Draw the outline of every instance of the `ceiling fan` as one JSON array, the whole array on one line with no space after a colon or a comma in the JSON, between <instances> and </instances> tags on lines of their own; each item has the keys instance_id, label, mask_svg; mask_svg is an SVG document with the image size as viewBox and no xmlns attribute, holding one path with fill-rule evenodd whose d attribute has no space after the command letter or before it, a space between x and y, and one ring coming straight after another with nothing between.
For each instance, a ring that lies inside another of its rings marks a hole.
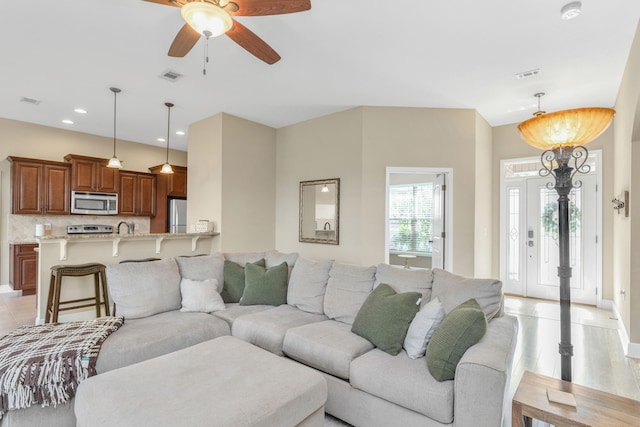
<instances>
[{"instance_id":1,"label":"ceiling fan","mask_svg":"<svg viewBox=\"0 0 640 427\"><path fill-rule=\"evenodd\" d=\"M273 64L282 58L267 43L246 27L231 18L231 16L260 16L293 13L311 9L310 0L167 0L144 0L154 3L181 8L181 14L186 23L178 33L169 49L168 55L174 57L184 57L192 48L202 35L207 38L225 34L250 53L268 64Z\"/></svg>"}]
</instances>

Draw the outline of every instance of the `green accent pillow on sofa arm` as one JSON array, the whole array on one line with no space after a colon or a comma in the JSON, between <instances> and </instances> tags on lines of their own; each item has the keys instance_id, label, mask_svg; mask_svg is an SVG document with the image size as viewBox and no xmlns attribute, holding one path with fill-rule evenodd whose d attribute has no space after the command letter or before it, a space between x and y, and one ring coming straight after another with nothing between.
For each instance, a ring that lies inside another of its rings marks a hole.
<instances>
[{"instance_id":1,"label":"green accent pillow on sofa arm","mask_svg":"<svg viewBox=\"0 0 640 427\"><path fill-rule=\"evenodd\" d=\"M468 348L479 342L486 332L487 326L486 317L476 299L470 299L456 307L447 314L433 334L426 350L426 360L429 371L436 380L440 382L454 379L456 366Z\"/></svg>"},{"instance_id":2,"label":"green accent pillow on sofa arm","mask_svg":"<svg viewBox=\"0 0 640 427\"><path fill-rule=\"evenodd\" d=\"M288 263L284 262L267 270L264 266L247 263L245 269L245 285L243 294L239 301L240 305L255 305L260 304L278 306L287 303Z\"/></svg>"},{"instance_id":3,"label":"green accent pillow on sofa arm","mask_svg":"<svg viewBox=\"0 0 640 427\"><path fill-rule=\"evenodd\" d=\"M419 292L408 292L399 294L387 284L380 283L369 295L358 312L353 323L351 331L356 334L368 340L378 348L392 355L396 355L400 353L409 326L419 309L419 301L422 296Z\"/></svg>"},{"instance_id":4,"label":"green accent pillow on sofa arm","mask_svg":"<svg viewBox=\"0 0 640 427\"><path fill-rule=\"evenodd\" d=\"M245 267L232 261L226 260L224 262L224 286L221 295L225 303L238 303L243 294L245 286ZM261 259L252 264L265 267L265 259Z\"/></svg>"}]
</instances>

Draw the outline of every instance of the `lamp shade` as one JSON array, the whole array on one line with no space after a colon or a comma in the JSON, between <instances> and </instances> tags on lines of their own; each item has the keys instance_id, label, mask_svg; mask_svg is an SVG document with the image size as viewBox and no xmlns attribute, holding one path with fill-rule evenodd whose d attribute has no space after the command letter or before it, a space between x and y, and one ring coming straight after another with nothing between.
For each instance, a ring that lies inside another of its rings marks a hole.
<instances>
[{"instance_id":1,"label":"lamp shade","mask_svg":"<svg viewBox=\"0 0 640 427\"><path fill-rule=\"evenodd\" d=\"M579 108L538 115L519 124L518 129L522 138L531 146L545 150L565 146L582 146L594 140L606 130L615 114L615 110L608 108Z\"/></svg>"},{"instance_id":2,"label":"lamp shade","mask_svg":"<svg viewBox=\"0 0 640 427\"><path fill-rule=\"evenodd\" d=\"M232 27L232 20L228 13L219 7L207 2L194 1L186 4L181 9L181 14L184 20L196 31L206 37L214 37L222 35Z\"/></svg>"}]
</instances>

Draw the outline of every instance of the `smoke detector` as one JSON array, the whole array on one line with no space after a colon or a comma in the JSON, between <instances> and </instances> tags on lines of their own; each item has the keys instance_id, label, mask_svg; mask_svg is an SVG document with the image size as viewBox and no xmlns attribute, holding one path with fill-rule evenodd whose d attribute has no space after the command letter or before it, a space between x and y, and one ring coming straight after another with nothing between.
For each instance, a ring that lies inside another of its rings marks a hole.
<instances>
[{"instance_id":1,"label":"smoke detector","mask_svg":"<svg viewBox=\"0 0 640 427\"><path fill-rule=\"evenodd\" d=\"M580 1L576 1L567 4L561 8L561 18L564 20L568 20L576 18L581 12L581 7L582 5Z\"/></svg>"}]
</instances>

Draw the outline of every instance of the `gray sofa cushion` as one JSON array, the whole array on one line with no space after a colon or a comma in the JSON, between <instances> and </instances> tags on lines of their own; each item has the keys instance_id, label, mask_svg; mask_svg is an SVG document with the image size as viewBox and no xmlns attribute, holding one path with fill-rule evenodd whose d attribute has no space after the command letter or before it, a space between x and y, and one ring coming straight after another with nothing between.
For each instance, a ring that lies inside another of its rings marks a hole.
<instances>
[{"instance_id":1,"label":"gray sofa cushion","mask_svg":"<svg viewBox=\"0 0 640 427\"><path fill-rule=\"evenodd\" d=\"M327 395L327 384L318 372L267 352L232 337L223 337L138 364L89 378L79 386L75 401L75 410L79 426L209 426L228 427L251 426L299 426L322 425L322 416L313 423L304 423L313 413L323 413Z\"/></svg>"},{"instance_id":2,"label":"gray sofa cushion","mask_svg":"<svg viewBox=\"0 0 640 427\"><path fill-rule=\"evenodd\" d=\"M109 336L102 345L97 361L96 368L97 372L101 373L126 366L169 353L221 336L230 335L230 329L227 323L221 319L205 313L186 313L178 311L170 311L153 316L139 319L125 320L124 325L117 331Z\"/></svg>"},{"instance_id":3,"label":"gray sofa cushion","mask_svg":"<svg viewBox=\"0 0 640 427\"><path fill-rule=\"evenodd\" d=\"M178 265L181 277L194 280L199 280L216 279L218 282L218 292L222 292L224 281L224 256L220 253L216 253L211 255L191 257L176 257L176 261Z\"/></svg>"},{"instance_id":4,"label":"gray sofa cushion","mask_svg":"<svg viewBox=\"0 0 640 427\"><path fill-rule=\"evenodd\" d=\"M287 303L301 310L312 313L320 314L324 314L324 300L327 283L329 279L329 273L333 264L332 260L318 262L309 260L300 257L292 271L288 286Z\"/></svg>"},{"instance_id":5,"label":"gray sofa cushion","mask_svg":"<svg viewBox=\"0 0 640 427\"><path fill-rule=\"evenodd\" d=\"M265 259L265 252L239 252L235 253L223 253L225 260L231 261L243 266L248 262L255 262L261 259Z\"/></svg>"},{"instance_id":6,"label":"gray sofa cushion","mask_svg":"<svg viewBox=\"0 0 640 427\"><path fill-rule=\"evenodd\" d=\"M252 344L256 345L275 354L282 356L284 355L282 349L285 335L288 330L294 327L305 325L311 323L327 320L326 316L322 315L307 313L287 305L281 305L281 306L262 311L237 318L232 327L232 335Z\"/></svg>"},{"instance_id":7,"label":"gray sofa cushion","mask_svg":"<svg viewBox=\"0 0 640 427\"><path fill-rule=\"evenodd\" d=\"M344 323L352 324L359 310L371 291L374 283L376 269L375 266L367 267L345 264L335 261L330 272L324 299L324 313L331 319L337 320Z\"/></svg>"},{"instance_id":8,"label":"gray sofa cushion","mask_svg":"<svg viewBox=\"0 0 640 427\"><path fill-rule=\"evenodd\" d=\"M270 250L265 252L265 256L266 268L270 268L278 265L282 263L282 262L286 262L288 266L288 272L290 276L299 256L298 253L282 253L276 250Z\"/></svg>"},{"instance_id":9,"label":"gray sofa cushion","mask_svg":"<svg viewBox=\"0 0 640 427\"><path fill-rule=\"evenodd\" d=\"M181 309L181 301L180 284L181 278L177 264L174 258L167 258L157 261L128 263L107 265L106 270L107 281L109 290L117 309L117 314L129 319L141 318L168 311Z\"/></svg>"},{"instance_id":10,"label":"gray sofa cushion","mask_svg":"<svg viewBox=\"0 0 640 427\"><path fill-rule=\"evenodd\" d=\"M433 271L430 269L408 269L387 264L378 264L375 276L374 289L381 283L385 283L392 287L397 293L412 292L418 292L422 294L421 306L424 306L431 298L431 293L433 282Z\"/></svg>"},{"instance_id":11,"label":"gray sofa cushion","mask_svg":"<svg viewBox=\"0 0 640 427\"><path fill-rule=\"evenodd\" d=\"M442 303L446 313L448 313L459 305L470 299L474 299L478 302L488 321L497 315L499 316L502 310L503 303L502 282L495 279L483 279L469 278L453 274L447 271L436 268L433 271L434 277L432 293L432 297L438 297Z\"/></svg>"},{"instance_id":12,"label":"gray sofa cushion","mask_svg":"<svg viewBox=\"0 0 640 427\"><path fill-rule=\"evenodd\" d=\"M374 348L369 341L351 332L350 325L336 321L328 320L323 322L314 323L290 329L285 336L283 350L286 355L298 361L332 375L348 380L351 361Z\"/></svg>"},{"instance_id":13,"label":"gray sofa cushion","mask_svg":"<svg viewBox=\"0 0 640 427\"><path fill-rule=\"evenodd\" d=\"M265 305L258 305L242 306L237 303L228 303L225 310L213 312L212 315L226 321L230 328L231 328L236 319L242 316L247 315L274 308L273 306Z\"/></svg>"},{"instance_id":14,"label":"gray sofa cushion","mask_svg":"<svg viewBox=\"0 0 640 427\"><path fill-rule=\"evenodd\" d=\"M394 357L378 349L375 349L355 359L350 366L350 384L354 387L361 390L420 413L441 423L447 424L452 422L454 413L454 381L437 382L430 374L423 359L409 359L404 351Z\"/></svg>"}]
</instances>

